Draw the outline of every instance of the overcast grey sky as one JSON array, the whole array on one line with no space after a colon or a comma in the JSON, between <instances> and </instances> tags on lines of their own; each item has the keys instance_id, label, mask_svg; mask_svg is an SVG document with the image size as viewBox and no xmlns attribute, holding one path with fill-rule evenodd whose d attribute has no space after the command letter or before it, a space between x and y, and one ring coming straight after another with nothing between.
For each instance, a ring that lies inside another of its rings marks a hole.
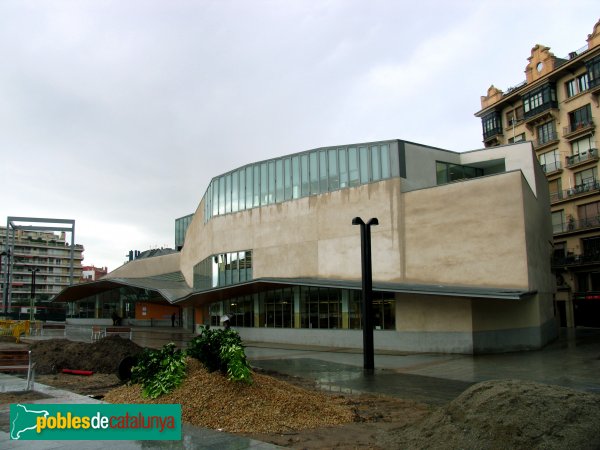
<instances>
[{"instance_id":1,"label":"overcast grey sky","mask_svg":"<svg viewBox=\"0 0 600 450\"><path fill-rule=\"evenodd\" d=\"M251 162L323 146L397 138L458 151L481 148L481 123L472 114L480 109L480 97L492 83L503 90L522 81L530 49L537 43L549 46L558 57L584 46L598 18L598 1L429 1L333 0L329 1L127 0L18 1L0 0L0 224L8 215L76 219L76 241L86 247L84 264L116 268L124 262L127 250L174 245L174 219L195 211L212 177Z\"/></svg>"}]
</instances>

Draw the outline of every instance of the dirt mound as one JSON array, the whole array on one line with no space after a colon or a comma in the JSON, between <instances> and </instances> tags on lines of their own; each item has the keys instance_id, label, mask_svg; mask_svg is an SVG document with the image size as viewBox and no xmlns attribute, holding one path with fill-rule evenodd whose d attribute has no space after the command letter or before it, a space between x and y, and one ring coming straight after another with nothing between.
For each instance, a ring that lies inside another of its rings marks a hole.
<instances>
[{"instance_id":1,"label":"dirt mound","mask_svg":"<svg viewBox=\"0 0 600 450\"><path fill-rule=\"evenodd\" d=\"M143 348L129 340L116 336L110 336L93 343L75 342L62 339L55 339L35 342L30 346L33 360L36 364L36 374L50 374L60 372L63 368L85 370L92 371L98 373L115 374L121 361L128 356L134 356L141 352Z\"/></svg>"},{"instance_id":2,"label":"dirt mound","mask_svg":"<svg viewBox=\"0 0 600 450\"><path fill-rule=\"evenodd\" d=\"M441 408L415 427L393 432L390 442L402 448L427 449L498 449L502 448L521 449L596 449L600 448L600 396L560 387L516 380L487 381L474 385L445 407Z\"/></svg>"},{"instance_id":3,"label":"dirt mound","mask_svg":"<svg viewBox=\"0 0 600 450\"><path fill-rule=\"evenodd\" d=\"M173 392L153 400L142 398L140 385L123 386L109 392L103 400L112 403L180 403L182 407L182 418L184 422L200 426L232 432L260 433L281 432L339 424L353 421L355 416L349 403L342 397L306 390L258 373L253 373L254 381L252 385L229 381L218 372L208 373L200 362L192 358L187 359L187 376L182 385Z\"/></svg>"}]
</instances>

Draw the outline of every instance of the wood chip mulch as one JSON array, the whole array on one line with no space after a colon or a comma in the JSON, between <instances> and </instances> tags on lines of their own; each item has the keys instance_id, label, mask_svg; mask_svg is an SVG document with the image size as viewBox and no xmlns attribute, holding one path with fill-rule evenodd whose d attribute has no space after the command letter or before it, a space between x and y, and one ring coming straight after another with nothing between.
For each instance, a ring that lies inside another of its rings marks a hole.
<instances>
[{"instance_id":1,"label":"wood chip mulch","mask_svg":"<svg viewBox=\"0 0 600 450\"><path fill-rule=\"evenodd\" d=\"M108 392L103 400L112 403L161 403L182 404L182 421L195 425L229 432L244 433L281 433L289 431L329 426L352 422L355 417L352 407L344 396L333 396L323 392L310 391L276 379L272 377L254 372L252 385L229 381L219 372L208 373L200 362L192 358L187 358L187 376L181 386L171 393L153 400L142 398L140 385L125 385Z\"/></svg>"}]
</instances>

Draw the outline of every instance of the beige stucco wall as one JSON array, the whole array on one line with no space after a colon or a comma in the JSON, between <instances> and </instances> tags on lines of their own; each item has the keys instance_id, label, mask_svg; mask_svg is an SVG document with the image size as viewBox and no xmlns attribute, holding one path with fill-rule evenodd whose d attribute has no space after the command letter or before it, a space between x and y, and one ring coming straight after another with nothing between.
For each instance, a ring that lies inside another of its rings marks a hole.
<instances>
[{"instance_id":1,"label":"beige stucco wall","mask_svg":"<svg viewBox=\"0 0 600 450\"><path fill-rule=\"evenodd\" d=\"M467 298L456 298L440 296L402 295L396 295L396 331L421 332L470 332L472 328L471 300Z\"/></svg>"},{"instance_id":2,"label":"beige stucco wall","mask_svg":"<svg viewBox=\"0 0 600 450\"><path fill-rule=\"evenodd\" d=\"M406 279L413 282L473 285L493 287L528 288L528 280L521 172L512 172L493 176L480 178L412 192L405 194L405 217Z\"/></svg>"},{"instance_id":3,"label":"beige stucco wall","mask_svg":"<svg viewBox=\"0 0 600 450\"><path fill-rule=\"evenodd\" d=\"M400 243L398 237L398 204L400 196L400 178L338 191L226 215L213 217L206 225L202 219L202 204L189 227L184 248L182 252L181 267L188 284L193 281L193 266L214 253L253 249L253 278L268 277L311 277L345 279L356 279L361 277L360 256L360 228L351 224L352 218L359 216L366 220L372 217L378 217L380 225L372 227L373 276L375 280L397 280L400 269Z\"/></svg>"}]
</instances>

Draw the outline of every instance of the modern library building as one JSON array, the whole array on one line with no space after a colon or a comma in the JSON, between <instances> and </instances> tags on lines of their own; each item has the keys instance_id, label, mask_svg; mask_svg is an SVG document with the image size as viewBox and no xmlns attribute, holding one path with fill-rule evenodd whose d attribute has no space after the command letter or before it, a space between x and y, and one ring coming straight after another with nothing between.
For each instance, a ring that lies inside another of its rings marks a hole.
<instances>
[{"instance_id":1,"label":"modern library building","mask_svg":"<svg viewBox=\"0 0 600 450\"><path fill-rule=\"evenodd\" d=\"M458 353L480 353L540 348L557 335L553 300L554 282L550 268L552 233L548 185L530 142L459 153L400 140L392 140L321 148L246 165L212 179L195 213L176 220L176 252L132 260L97 281L67 288L54 299L72 303L73 321L86 320L76 311L90 311L90 320L98 320L112 309L132 323L161 319L177 311L183 327L193 330L204 324L219 326L221 316L227 315L244 340L357 348L362 346L361 315L361 249L359 228L351 224L354 217L377 218L380 225L371 228L375 348L382 350Z\"/></svg>"}]
</instances>

